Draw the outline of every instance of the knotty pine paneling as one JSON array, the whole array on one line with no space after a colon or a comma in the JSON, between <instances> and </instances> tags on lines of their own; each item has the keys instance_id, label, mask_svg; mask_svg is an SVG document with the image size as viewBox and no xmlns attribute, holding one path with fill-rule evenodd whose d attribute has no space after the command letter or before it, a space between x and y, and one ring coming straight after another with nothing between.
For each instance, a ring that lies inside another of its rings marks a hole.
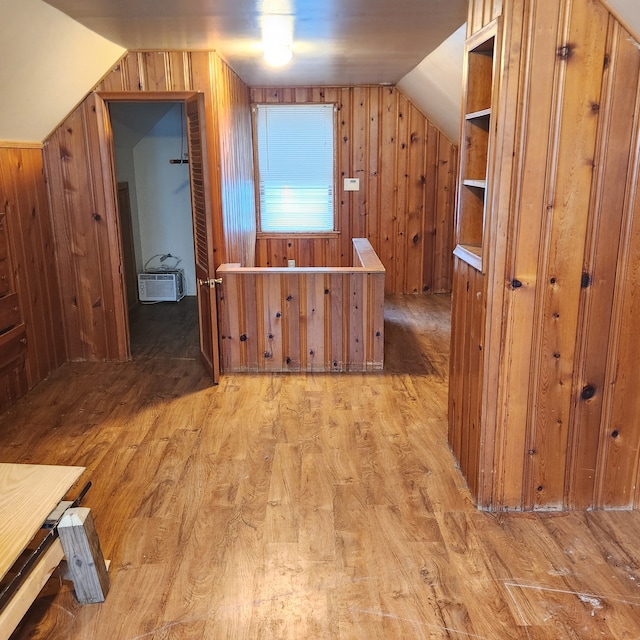
<instances>
[{"instance_id":1,"label":"knotty pine paneling","mask_svg":"<svg viewBox=\"0 0 640 640\"><path fill-rule=\"evenodd\" d=\"M18 295L19 314L25 325L26 337L25 369L26 377L23 383L13 373L9 377L9 384L12 390L10 396L14 400L27 389L34 386L64 362L66 358L60 299L60 295L49 206L43 170L42 150L38 148L0 147L0 209L6 213L5 221L12 271L8 276L12 280Z\"/></svg>"},{"instance_id":2,"label":"knotty pine paneling","mask_svg":"<svg viewBox=\"0 0 640 640\"><path fill-rule=\"evenodd\" d=\"M638 182L640 127L640 56L637 43L597 0L545 0L534 3L516 0L507 5L499 103L492 113L497 123L497 147L502 155L495 171L494 219L490 221L490 259L483 283L474 285L487 302L486 320L477 332L481 310L472 306L474 284L466 269L455 267L450 441L480 506L493 509L633 508L639 505L640 427L636 417L640 411L640 356L633 326L638 313L640 247ZM481 374L464 379L465 366L476 372L470 349L483 334L487 348ZM475 389L480 389L480 435L476 431ZM480 23L478 3L471 3L470 14Z\"/></svg>"},{"instance_id":3,"label":"knotty pine paneling","mask_svg":"<svg viewBox=\"0 0 640 640\"><path fill-rule=\"evenodd\" d=\"M597 130L599 122L598 110L592 107L600 104L608 14L591 3L580 1L573 3L571 15L561 15L558 22L561 45L554 67L554 105L549 131L549 146L554 154L548 159L545 186L545 204L542 225L546 232L541 249L534 314L537 320L536 337L532 352L536 370L536 382L531 404L527 449L536 452L530 456L525 483L525 504L535 507L560 508L564 505L565 479L569 464L568 437L572 406L577 389L571 384L579 381L573 377L576 352L576 337L580 330L579 314L587 223L591 215L590 201ZM589 48L582 49L582 43L589 43ZM579 40L581 47L571 50ZM516 262L515 273L521 272ZM551 6L547 3L546 9L550 14Z\"/></svg>"},{"instance_id":4,"label":"knotty pine paneling","mask_svg":"<svg viewBox=\"0 0 640 640\"><path fill-rule=\"evenodd\" d=\"M480 442L482 420L480 403L484 384L483 377L484 352L483 329L485 319L484 290L485 283L482 274L458 258L454 258L454 276L453 280L451 330L459 339L452 341L450 356L449 395L449 442L473 495L478 495L479 486Z\"/></svg>"},{"instance_id":5,"label":"knotty pine paneling","mask_svg":"<svg viewBox=\"0 0 640 640\"><path fill-rule=\"evenodd\" d=\"M135 91L187 91L192 90L191 64L191 53L186 51L147 51L141 52L131 51L124 56L103 79L94 90L108 92Z\"/></svg>"},{"instance_id":6,"label":"knotty pine paneling","mask_svg":"<svg viewBox=\"0 0 640 640\"><path fill-rule=\"evenodd\" d=\"M206 135L209 158L209 172L210 195L214 217L214 262L217 267L224 262L237 261L247 266L253 265L255 253L255 200L253 178L253 152L251 140L251 118L248 88L215 52L161 51L132 51L127 54L102 81L96 90L109 92L182 91L199 91L205 95Z\"/></svg>"},{"instance_id":7,"label":"knotty pine paneling","mask_svg":"<svg viewBox=\"0 0 640 640\"><path fill-rule=\"evenodd\" d=\"M100 95L117 94L117 99L136 99L151 91L154 99L169 99L173 91L201 91L205 96L207 146L209 173L209 193L213 215L214 242L213 251L215 267L226 261L228 255L250 266L254 261L255 217L253 191L253 159L250 133L251 121L248 89L214 52L150 52L129 52L100 83L96 89L103 94L91 94L50 137L44 151L49 179L51 205L57 241L59 270L63 295L64 328L69 358L75 360L123 359L128 356L127 323L122 301L118 225L115 215L115 197L109 184L110 162L109 123L102 120Z\"/></svg>"},{"instance_id":8,"label":"knotty pine paneling","mask_svg":"<svg viewBox=\"0 0 640 640\"><path fill-rule=\"evenodd\" d=\"M496 18L502 14L503 7L503 3L510 0L469 0L469 6L467 26L467 37L476 33Z\"/></svg>"},{"instance_id":9,"label":"knotty pine paneling","mask_svg":"<svg viewBox=\"0 0 640 640\"><path fill-rule=\"evenodd\" d=\"M219 288L221 331L222 368L224 372L373 371L382 369L384 352L384 272L375 273L344 269L309 272L303 268L287 269L268 268L239 271L231 264L224 264L216 273L224 281Z\"/></svg>"},{"instance_id":10,"label":"knotty pine paneling","mask_svg":"<svg viewBox=\"0 0 640 640\"><path fill-rule=\"evenodd\" d=\"M581 301L582 330L578 338L579 381L594 391L593 397L577 401L570 436L572 463L567 481L569 505L629 507L637 498L630 489L635 485L634 468L638 459L637 440L640 430L627 429L625 411L632 410L638 383L628 377L638 375L637 366L629 359L634 347L632 298L639 296L633 282L638 239L636 231L638 209L634 201L638 183L638 101L640 62L636 43L617 21L609 20L606 48L609 63L604 72L596 157L598 161L594 178L591 210L585 255L585 272L590 276L590 285L584 289ZM617 442L620 424L625 424L623 441Z\"/></svg>"},{"instance_id":11,"label":"knotty pine paneling","mask_svg":"<svg viewBox=\"0 0 640 640\"><path fill-rule=\"evenodd\" d=\"M597 214L590 256L589 273L592 279L591 298L585 301L584 364L581 377L580 416L590 429L583 435L582 428L576 430L576 458L579 462L590 461L596 470L586 478L574 474L576 498L596 507L638 508L640 501L638 485L640 460L640 427L638 420L640 389L640 359L636 329L640 290L638 286L640 258L640 157L640 63L637 42L616 22L611 19L607 50L610 59L605 79L605 103L608 107L600 132L599 167L594 209ZM604 328L610 316L608 334L597 335L598 325ZM595 430L593 417L589 414L601 415L599 432ZM610 261L617 255L617 273L611 273ZM601 302L605 304L605 310L599 308ZM619 227L619 238L614 237Z\"/></svg>"},{"instance_id":12,"label":"knotty pine paneling","mask_svg":"<svg viewBox=\"0 0 640 640\"><path fill-rule=\"evenodd\" d=\"M125 308L120 260L119 238L112 230L118 228L115 181L105 180L103 176L111 171L109 156L111 150L103 127L107 126L105 105L92 93L56 131L45 146L44 155L47 174L62 300L62 308L67 345L67 357L71 360L116 360L125 358L128 351Z\"/></svg>"},{"instance_id":13,"label":"knotty pine paneling","mask_svg":"<svg viewBox=\"0 0 640 640\"><path fill-rule=\"evenodd\" d=\"M605 479L606 469L619 463L628 466L630 459L637 466L638 449L631 451L629 439L622 450L612 451L609 447L612 432L615 440L617 417L611 413L611 404L621 388L625 394L629 389L616 384L617 373L613 367L620 367L620 381L625 380L629 370L617 360L626 357L625 348L618 340L623 335L628 337L633 322L630 316L621 315L624 294L633 294L627 290L627 273L620 279L625 259L634 249L634 242L629 230L635 215L632 204L638 181L637 152L638 147L637 130L640 59L638 55L638 43L609 15L605 55L606 62L602 79L602 92L591 209L585 252L584 269L589 285L583 291L581 302L582 325L578 343L579 363L575 417L571 425L570 439L572 462L567 480L568 504L588 507L631 506L634 498L631 487L638 485L635 477L616 473L616 478ZM632 435L634 430L626 430L626 436ZM588 397L593 388L593 397Z\"/></svg>"},{"instance_id":14,"label":"knotty pine paneling","mask_svg":"<svg viewBox=\"0 0 640 640\"><path fill-rule=\"evenodd\" d=\"M219 133L221 176L223 228L227 250L224 258L226 262L238 262L246 266L254 266L256 231L255 200L252 131L249 90L238 77L217 55L212 55L212 64L215 74L215 91L217 126Z\"/></svg>"},{"instance_id":15,"label":"knotty pine paneling","mask_svg":"<svg viewBox=\"0 0 640 640\"><path fill-rule=\"evenodd\" d=\"M286 266L288 259L295 259L298 266L348 266L351 252L351 238L367 237L386 268L386 293L447 292L451 290L453 237L453 216L457 162L457 148L425 118L423 114L397 89L386 87L336 87L308 88L252 88L251 96L252 103L335 103L337 107L337 145L336 150L338 185L336 201L336 226L339 233L316 238L259 234L256 245L256 265L261 266ZM341 187L343 177L360 177L360 192L344 192Z\"/></svg>"},{"instance_id":16,"label":"knotty pine paneling","mask_svg":"<svg viewBox=\"0 0 640 640\"><path fill-rule=\"evenodd\" d=\"M632 192L627 191L627 200L625 208L627 227L623 229L619 267L620 275L613 311L613 322L609 334L609 354L603 388L596 387L595 382L588 379L582 393L586 405L592 393L594 398L603 395L603 408L595 470L595 507L610 506L621 508L638 507L640 503L638 484L640 448L640 428L638 424L640 389L640 352L637 335L638 306L640 299L640 192L638 188L638 155L633 158L634 188ZM636 149L640 139L637 122L633 131L633 138Z\"/></svg>"}]
</instances>

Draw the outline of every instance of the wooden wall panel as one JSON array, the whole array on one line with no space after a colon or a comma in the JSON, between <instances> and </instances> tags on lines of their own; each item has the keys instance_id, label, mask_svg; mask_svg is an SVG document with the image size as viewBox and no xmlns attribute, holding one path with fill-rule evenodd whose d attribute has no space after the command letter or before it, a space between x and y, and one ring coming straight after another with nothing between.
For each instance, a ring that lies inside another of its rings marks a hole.
<instances>
[{"instance_id":1,"label":"wooden wall panel","mask_svg":"<svg viewBox=\"0 0 640 640\"><path fill-rule=\"evenodd\" d=\"M49 207L43 169L42 152L40 148L4 148L0 146L0 210L6 213L4 223L10 248L11 273L7 276L13 280L18 296L19 315L25 326L26 349L23 374L11 369L3 374L7 384L0 383L0 388L8 389L7 402L1 402L0 406L4 409L26 391L42 380L66 360L65 345L59 296L59 288Z\"/></svg>"},{"instance_id":2,"label":"wooden wall panel","mask_svg":"<svg viewBox=\"0 0 640 640\"><path fill-rule=\"evenodd\" d=\"M141 52L131 51L126 54L112 69L95 88L96 91L107 92L134 91L187 91L192 89L191 72L191 53L186 51L147 51Z\"/></svg>"},{"instance_id":3,"label":"wooden wall panel","mask_svg":"<svg viewBox=\"0 0 640 640\"><path fill-rule=\"evenodd\" d=\"M396 270L394 250L397 219L395 215L396 193L395 187L396 167L398 98L399 92L383 89L380 102L381 108L379 123L380 136L379 147L380 162L378 175L380 182L378 207L380 211L379 220L378 253L389 274L386 284L386 292L399 292L396 288ZM389 117L391 113L395 117Z\"/></svg>"},{"instance_id":4,"label":"wooden wall panel","mask_svg":"<svg viewBox=\"0 0 640 640\"><path fill-rule=\"evenodd\" d=\"M344 192L340 186L341 179L351 176L353 170L351 157L353 121L352 107L353 101L352 92L344 87L337 90L336 103L340 105L338 115L338 138L336 158L338 169L338 183L335 194L337 211L337 228L344 231L339 237L341 265L350 259L352 231L353 227L358 225L351 214L354 192Z\"/></svg>"},{"instance_id":5,"label":"wooden wall panel","mask_svg":"<svg viewBox=\"0 0 640 640\"><path fill-rule=\"evenodd\" d=\"M222 358L224 371L369 371L382 369L384 356L384 269L368 244L360 241L352 267L318 268L241 268L236 264L223 264L216 273L222 280L219 297L220 305Z\"/></svg>"},{"instance_id":6,"label":"wooden wall panel","mask_svg":"<svg viewBox=\"0 0 640 640\"><path fill-rule=\"evenodd\" d=\"M610 352L604 388L597 389L594 383L590 385L596 395L604 394L603 402L604 408L599 436L595 480L595 507L612 506L618 508L638 507L638 470L640 459L640 428L638 424L640 389L640 352L635 326L639 311L640 290L638 286L640 279L640 196L638 190L638 163L636 155L633 166L634 178L632 189L627 194L628 199L625 213L629 213L622 236L619 270L620 280L617 287L609 345ZM637 122L634 128L635 145L639 143Z\"/></svg>"},{"instance_id":7,"label":"wooden wall panel","mask_svg":"<svg viewBox=\"0 0 640 640\"><path fill-rule=\"evenodd\" d=\"M174 90L172 81L170 59L168 52L154 51L144 51L139 54L144 72L144 90L153 91L165 91Z\"/></svg>"},{"instance_id":8,"label":"wooden wall panel","mask_svg":"<svg viewBox=\"0 0 640 640\"><path fill-rule=\"evenodd\" d=\"M72 360L100 360L123 359L127 353L124 301L121 287L119 239L110 229L118 227L116 203L115 184L104 184L103 171L110 171L108 151L100 131L105 124L96 96L90 96L56 131L45 148L45 155L61 292L63 318L67 345L67 357Z\"/></svg>"},{"instance_id":9,"label":"wooden wall panel","mask_svg":"<svg viewBox=\"0 0 640 640\"><path fill-rule=\"evenodd\" d=\"M470 345L477 343L479 309L471 311L470 274L456 265L452 349L452 381L450 403L450 440L480 504L487 509L633 508L640 504L640 423L636 420L640 407L640 355L634 330L637 307L640 254L639 193L640 141L640 56L638 44L597 0L515 0L504 4L505 48L501 60L499 107L495 110L501 159L496 165L490 259L480 290L487 301L486 320L480 328L492 353L485 353L482 376L469 378L470 390L464 384L465 365L473 372L478 363L464 361ZM465 415L465 402L474 407L475 386L481 388L479 466L475 467L475 410ZM472 30L487 20L487 2L470 2Z\"/></svg>"},{"instance_id":10,"label":"wooden wall panel","mask_svg":"<svg viewBox=\"0 0 640 640\"><path fill-rule=\"evenodd\" d=\"M120 222L118 211L117 180L112 160L114 156L113 139L107 104L95 93L88 96L85 103L87 115L86 122L91 123L88 129L87 145L91 173L94 177L93 194L95 205L93 218L96 223L95 230L95 238L100 264L102 290L100 301L96 300L93 305L95 315L94 326L104 325L107 349L110 354L109 358L124 359L129 356L129 338L128 323L119 320L126 317L128 309L124 293L125 289Z\"/></svg>"},{"instance_id":11,"label":"wooden wall panel","mask_svg":"<svg viewBox=\"0 0 640 640\"><path fill-rule=\"evenodd\" d=\"M636 154L633 167L634 181L628 195L627 210L632 214L627 218L628 226L624 229L620 265L620 281L614 306L614 324L612 328L610 348L612 352L605 380L604 397L604 429L601 426L596 474L596 490L595 503L597 507L610 506L621 508L638 507L640 502L638 484L640 457L640 427L638 423L640 391L640 351L636 327L639 310L640 292L640 194L638 188L638 173L640 168ZM634 128L634 140L636 147L640 141L637 121Z\"/></svg>"},{"instance_id":12,"label":"wooden wall panel","mask_svg":"<svg viewBox=\"0 0 640 640\"><path fill-rule=\"evenodd\" d=\"M451 248L454 244L454 234L450 216L455 207L456 175L458 162L457 155L457 148L452 145L435 129L431 127L429 135L437 139L436 180L434 184L433 207L434 217L431 235L433 240L432 249L430 253L431 269L433 273L433 290L437 292L444 292L451 288L451 284L453 264L450 258ZM414 235L410 240L415 241Z\"/></svg>"},{"instance_id":13,"label":"wooden wall panel","mask_svg":"<svg viewBox=\"0 0 640 640\"><path fill-rule=\"evenodd\" d=\"M618 330L624 330L629 320L619 315L621 304L619 296L625 289L624 281L618 284L616 272L621 259L629 249L629 227L632 216L632 191L637 183L637 134L632 123L637 122L640 61L636 44L627 32L614 20L610 19L606 47L607 64L604 69L600 107L600 120L587 242L585 248L584 271L589 277L589 286L583 289L580 313L582 325L578 339L576 363L575 406L570 435L571 458L567 480L567 505L585 507L631 505L632 497L627 489L619 490L606 481L600 488L602 468L598 472L598 461L607 466L612 418L607 413L609 404L617 390L611 356L617 352ZM583 397L582 389L594 389L592 398ZM606 490L607 496L598 495L601 488Z\"/></svg>"},{"instance_id":14,"label":"wooden wall panel","mask_svg":"<svg viewBox=\"0 0 640 640\"><path fill-rule=\"evenodd\" d=\"M112 171L109 143L109 123L101 112L103 102L93 92L51 136L44 149L56 239L68 357L72 359L124 359L128 353L127 323L119 282L120 246L114 194L107 175ZM128 53L98 85L97 91L118 93L118 98L135 100L147 92L153 92L153 99L170 99L172 91L201 91L205 97L210 196L213 214L215 266L228 261L228 256L250 265L254 260L255 218L253 191L253 159L250 135L251 120L248 89L214 52L147 52Z\"/></svg>"},{"instance_id":15,"label":"wooden wall panel","mask_svg":"<svg viewBox=\"0 0 640 640\"><path fill-rule=\"evenodd\" d=\"M545 198L547 205L546 234L542 238L544 260L538 278L537 305L538 341L533 350L535 355L532 363L536 369L536 381L531 398L528 449L534 450L525 487L527 505L533 507L562 508L564 502L565 476L567 468L567 442L573 393L573 376L584 253L595 152L598 112L593 106L600 104L608 14L590 3L575 2L561 24L556 52L581 40L591 45L556 56L554 97L555 107L550 128L552 155L548 162Z\"/></svg>"},{"instance_id":16,"label":"wooden wall panel","mask_svg":"<svg viewBox=\"0 0 640 640\"><path fill-rule=\"evenodd\" d=\"M411 131L407 152L406 181L406 208L407 214L405 222L406 252L406 263L412 265L422 265L422 270L414 268L406 269L403 275L403 291L420 291L422 286L422 278L425 272L424 264L431 261L421 259L422 248L420 238L428 233L427 207L423 197L423 190L422 181L411 180L410 176L426 176L427 152L427 132L429 123L412 104L408 102L407 116L409 131ZM447 259L443 260L436 247L434 242L433 263L440 259L448 268L449 277L444 283L444 290L450 289L452 260ZM452 238L446 238L447 226L443 232L445 242L452 243ZM442 290L443 282L433 286L433 290ZM436 241L443 240L440 233L436 233Z\"/></svg>"},{"instance_id":17,"label":"wooden wall panel","mask_svg":"<svg viewBox=\"0 0 640 640\"><path fill-rule=\"evenodd\" d=\"M469 8L467 26L467 36L473 35L503 13L503 2L509 2L509 0L469 0Z\"/></svg>"},{"instance_id":18,"label":"wooden wall panel","mask_svg":"<svg viewBox=\"0 0 640 640\"><path fill-rule=\"evenodd\" d=\"M383 347L384 277L376 274L332 273L328 270L320 273L297 272L288 274L281 269L237 274L228 272L232 265L222 265L217 274L224 279L220 295L222 328L221 335L223 370L227 372L292 371L379 371L383 365ZM253 320L246 315L248 311L258 314ZM349 294L346 308L344 297L345 290Z\"/></svg>"},{"instance_id":19,"label":"wooden wall panel","mask_svg":"<svg viewBox=\"0 0 640 640\"><path fill-rule=\"evenodd\" d=\"M519 79L523 96L537 96L518 117L522 140L515 144L515 173L526 171L527 180L522 183L515 194L506 193L505 198L513 198L513 205L508 227L512 230L506 269L510 283L516 281L522 286L507 286L504 293L505 317L503 339L510 360L501 366L509 368L509 375L515 378L525 379L529 376L539 338L540 309L537 294L538 279L537 270L545 248L544 234L552 223L552 208L547 208L546 182L549 175L546 170L533 169L546 166L557 131L553 126L553 109L554 73L560 14L560 7L556 4L555 8L541 5L532 10L531 21L536 23L540 35L531 43L528 31L521 43L516 39L512 46L531 47L531 60L536 62L523 68ZM530 464L526 457L529 419L530 385L509 388L508 400L501 400L503 424L500 439L500 452L495 463L496 481L496 504L521 504L524 479L523 464ZM535 128L540 121L546 125L534 135L526 127Z\"/></svg>"},{"instance_id":20,"label":"wooden wall panel","mask_svg":"<svg viewBox=\"0 0 640 640\"><path fill-rule=\"evenodd\" d=\"M256 222L251 113L250 109L249 90L233 71L215 54L212 58L215 81L215 107L219 133L221 175L223 231L227 250L224 258L226 262L238 262L246 266L253 266L255 257Z\"/></svg>"},{"instance_id":21,"label":"wooden wall panel","mask_svg":"<svg viewBox=\"0 0 640 640\"><path fill-rule=\"evenodd\" d=\"M192 52L190 56L191 60L191 74L193 89L204 94L206 118L206 144L209 157L208 165L211 209L214 214L213 227L213 252L215 267L226 261L227 249L226 238L223 225L222 206L222 184L221 165L219 156L220 142L220 135L217 106L217 100L213 78L215 77L213 53L209 52Z\"/></svg>"},{"instance_id":22,"label":"wooden wall panel","mask_svg":"<svg viewBox=\"0 0 640 640\"><path fill-rule=\"evenodd\" d=\"M79 245L83 236L79 227L77 231L79 238L75 239L76 229L68 227L65 211L75 204L78 210L78 217L84 219L87 214L86 208L81 209L77 200L82 197L90 197L90 188L86 174L80 177L75 172L87 167L87 155L84 136L83 110L79 108L68 118L49 141L44 154L51 205L53 225L56 239L56 261L60 280L62 305L67 308L64 318L64 338L67 345L67 359L78 359L83 357L81 321L78 312L78 300L74 293L78 285L78 278L75 266L75 255L79 261L84 260L84 248ZM92 208L89 201L89 215Z\"/></svg>"},{"instance_id":23,"label":"wooden wall panel","mask_svg":"<svg viewBox=\"0 0 640 640\"><path fill-rule=\"evenodd\" d=\"M224 262L237 261L249 266L253 264L255 255L255 205L253 179L253 151L251 143L251 118L248 88L228 66L213 52L164 51L142 52L131 51L122 59L97 87L98 91L156 92L192 90L204 93L207 118L207 144L209 156L209 170L210 196L214 213L214 255L216 267Z\"/></svg>"},{"instance_id":24,"label":"wooden wall panel","mask_svg":"<svg viewBox=\"0 0 640 640\"><path fill-rule=\"evenodd\" d=\"M481 417L481 400L483 388L483 363L484 347L482 333L485 316L484 295L484 278L480 273L458 258L454 258L454 289L452 293L452 309L451 332L460 338L453 341L450 354L449 399L449 442L473 494L477 496L479 485L480 443L482 422Z\"/></svg>"},{"instance_id":25,"label":"wooden wall panel","mask_svg":"<svg viewBox=\"0 0 640 640\"><path fill-rule=\"evenodd\" d=\"M256 246L256 264L260 266L285 266L287 259L295 259L298 266L345 266L349 264L352 237L368 237L387 270L386 291L395 293L446 292L451 290L453 237L453 217L457 156L457 147L438 131L404 95L394 88L378 87L309 88L292 89L252 88L251 99L254 103L287 103L291 102L336 103L338 107L337 175L339 182L336 201L336 222L339 233L318 238L285 237L259 234ZM343 177L359 177L361 188L359 192L344 192L341 187Z\"/></svg>"},{"instance_id":26,"label":"wooden wall panel","mask_svg":"<svg viewBox=\"0 0 640 640\"><path fill-rule=\"evenodd\" d=\"M636 325L640 292L638 288L640 257L640 84L638 45L620 25L613 21L608 46L610 57L606 95L610 116L603 124L601 139L610 143L601 145L602 169L598 172L600 193L595 201L597 220L602 228L598 230L592 250L593 302L587 306L587 327L591 332L585 332L585 361L583 369L583 384L593 390L593 396L580 402L581 415L590 427L590 440L577 440L577 460L582 462L584 458L595 463L595 478L590 476L576 487L585 493L576 492L576 498L596 507L637 508L640 502L638 470L640 465L640 427L637 420L640 391L640 365ZM595 332L611 318L608 334L597 339ZM601 406L600 430L596 432L593 418L588 422L589 415L600 411ZM615 251L617 255L617 274L612 273L611 261ZM608 315L596 304L603 301Z\"/></svg>"}]
</instances>

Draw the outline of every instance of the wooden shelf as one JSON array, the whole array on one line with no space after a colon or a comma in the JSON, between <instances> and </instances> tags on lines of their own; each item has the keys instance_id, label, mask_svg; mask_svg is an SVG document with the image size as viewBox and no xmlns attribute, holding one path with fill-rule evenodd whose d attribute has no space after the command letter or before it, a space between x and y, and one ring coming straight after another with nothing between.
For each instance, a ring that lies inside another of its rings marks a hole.
<instances>
[{"instance_id":1,"label":"wooden shelf","mask_svg":"<svg viewBox=\"0 0 640 640\"><path fill-rule=\"evenodd\" d=\"M465 87L460 152L461 161L460 166L456 227L456 238L457 246L453 254L482 272L482 260L488 214L490 162L490 139L492 112L494 66L494 51L496 43L496 23L492 23L489 27L482 30L469 39L466 44L465 75Z\"/></svg>"},{"instance_id":2,"label":"wooden shelf","mask_svg":"<svg viewBox=\"0 0 640 640\"><path fill-rule=\"evenodd\" d=\"M476 188L481 189L486 189L487 185L486 179L480 180L464 179L463 182L464 186Z\"/></svg>"},{"instance_id":3,"label":"wooden shelf","mask_svg":"<svg viewBox=\"0 0 640 640\"><path fill-rule=\"evenodd\" d=\"M482 272L482 247L475 245L462 245L458 244L454 250L454 255L477 270Z\"/></svg>"},{"instance_id":4,"label":"wooden shelf","mask_svg":"<svg viewBox=\"0 0 640 640\"><path fill-rule=\"evenodd\" d=\"M481 110L465 114L465 120L488 120L491 114L492 108L487 108Z\"/></svg>"}]
</instances>

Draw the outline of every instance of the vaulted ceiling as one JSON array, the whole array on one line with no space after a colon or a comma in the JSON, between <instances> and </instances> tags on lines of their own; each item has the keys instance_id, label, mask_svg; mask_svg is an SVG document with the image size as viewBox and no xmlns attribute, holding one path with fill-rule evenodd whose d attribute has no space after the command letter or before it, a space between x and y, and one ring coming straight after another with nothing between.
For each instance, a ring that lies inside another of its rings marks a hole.
<instances>
[{"instance_id":1,"label":"vaulted ceiling","mask_svg":"<svg viewBox=\"0 0 640 640\"><path fill-rule=\"evenodd\" d=\"M216 50L249 86L342 85L389 83L398 85L452 140L457 140L464 30L461 26L466 17L467 0L0 0L3 37L0 42L0 141L42 142L128 49L197 49ZM270 17L282 17L291 30L293 61L282 69L267 68L262 59L264 28ZM637 37L640 33L640 13L637 0L601 0Z\"/></svg>"},{"instance_id":2,"label":"vaulted ceiling","mask_svg":"<svg viewBox=\"0 0 640 640\"><path fill-rule=\"evenodd\" d=\"M179 0L44 0L95 32L126 49L167 49L216 50L248 86L345 85L387 83L395 84L466 21L468 0ZM294 54L291 63L281 68L271 68L263 62L263 46L273 27L283 44L289 44Z\"/></svg>"}]
</instances>

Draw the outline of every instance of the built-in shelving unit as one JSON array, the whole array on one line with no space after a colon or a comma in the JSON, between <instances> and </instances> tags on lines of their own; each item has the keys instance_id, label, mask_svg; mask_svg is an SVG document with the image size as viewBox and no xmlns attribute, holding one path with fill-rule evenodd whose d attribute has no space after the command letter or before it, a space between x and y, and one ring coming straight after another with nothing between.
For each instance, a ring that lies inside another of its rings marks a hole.
<instances>
[{"instance_id":1,"label":"built-in shelving unit","mask_svg":"<svg viewBox=\"0 0 640 640\"><path fill-rule=\"evenodd\" d=\"M490 137L492 117L493 85L496 42L496 24L492 23L469 39L466 46L465 76L466 80L460 152L461 156L459 190L456 229L456 247L454 254L482 272L482 267L485 242L485 230L487 226L487 197L490 162Z\"/></svg>"}]
</instances>

